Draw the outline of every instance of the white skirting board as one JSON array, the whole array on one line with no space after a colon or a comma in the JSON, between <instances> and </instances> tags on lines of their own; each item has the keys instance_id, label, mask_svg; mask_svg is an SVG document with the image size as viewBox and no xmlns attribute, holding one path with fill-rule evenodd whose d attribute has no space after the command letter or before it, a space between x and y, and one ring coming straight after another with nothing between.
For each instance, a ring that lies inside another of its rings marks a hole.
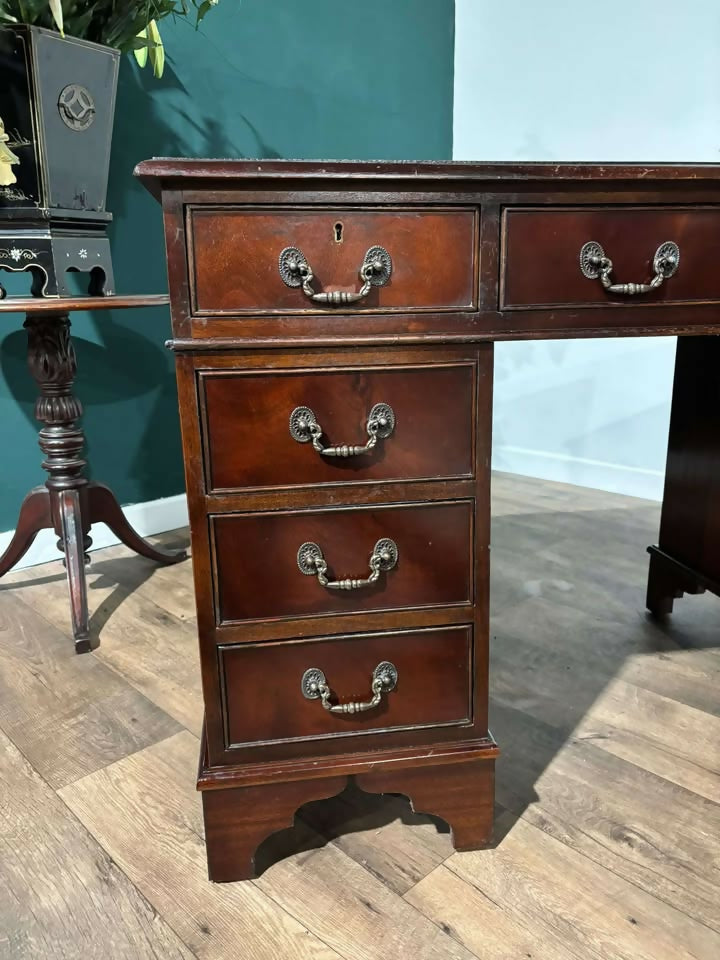
<instances>
[{"instance_id":1,"label":"white skirting board","mask_svg":"<svg viewBox=\"0 0 720 960\"><path fill-rule=\"evenodd\" d=\"M493 470L581 486L661 502L663 498L665 473L660 471L564 455L553 452L529 449L507 445L498 445L493 448Z\"/></svg>"},{"instance_id":2,"label":"white skirting board","mask_svg":"<svg viewBox=\"0 0 720 960\"><path fill-rule=\"evenodd\" d=\"M129 522L141 536L146 537L183 527L188 525L188 513L186 494L182 494L152 501L124 506L123 510ZM53 530L44 530L39 534L28 552L14 569L19 569L60 559L61 555L56 546L57 539ZM103 523L93 525L91 532L92 542L91 551L116 544L118 540ZM0 555L6 549L15 531L0 532Z\"/></svg>"}]
</instances>

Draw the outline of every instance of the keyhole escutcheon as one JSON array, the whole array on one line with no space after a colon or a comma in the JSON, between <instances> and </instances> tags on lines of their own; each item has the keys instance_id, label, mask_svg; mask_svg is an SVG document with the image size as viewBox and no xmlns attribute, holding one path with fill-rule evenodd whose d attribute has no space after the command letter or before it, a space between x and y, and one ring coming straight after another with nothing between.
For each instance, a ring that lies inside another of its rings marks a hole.
<instances>
[{"instance_id":1,"label":"keyhole escutcheon","mask_svg":"<svg viewBox=\"0 0 720 960\"><path fill-rule=\"evenodd\" d=\"M334 224L334 238L336 243L341 243L343 240L343 232L344 226L342 222L339 221Z\"/></svg>"}]
</instances>

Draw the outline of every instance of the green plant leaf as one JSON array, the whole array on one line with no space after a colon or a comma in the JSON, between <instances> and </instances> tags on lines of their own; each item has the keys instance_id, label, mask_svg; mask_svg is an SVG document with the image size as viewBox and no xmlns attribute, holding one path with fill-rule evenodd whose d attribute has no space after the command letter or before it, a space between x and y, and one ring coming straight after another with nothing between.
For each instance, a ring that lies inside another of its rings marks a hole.
<instances>
[{"instance_id":1,"label":"green plant leaf","mask_svg":"<svg viewBox=\"0 0 720 960\"><path fill-rule=\"evenodd\" d=\"M165 52L164 47L157 24L153 19L148 23L148 36L153 45L149 46L149 58L152 65L155 77L159 78L163 76L165 61Z\"/></svg>"},{"instance_id":2,"label":"green plant leaf","mask_svg":"<svg viewBox=\"0 0 720 960\"><path fill-rule=\"evenodd\" d=\"M211 0L204 0L199 6L197 10L197 14L196 25L199 26L205 16L211 8L217 4Z\"/></svg>"},{"instance_id":3,"label":"green plant leaf","mask_svg":"<svg viewBox=\"0 0 720 960\"><path fill-rule=\"evenodd\" d=\"M49 4L53 19L60 34L64 36L64 24L62 4L61 0L49 0Z\"/></svg>"},{"instance_id":4,"label":"green plant leaf","mask_svg":"<svg viewBox=\"0 0 720 960\"><path fill-rule=\"evenodd\" d=\"M146 66L148 59L148 46L146 41L141 47L133 50L135 58L140 68L144 68ZM147 30L144 29L137 35L140 40L144 39L147 40Z\"/></svg>"},{"instance_id":5,"label":"green plant leaf","mask_svg":"<svg viewBox=\"0 0 720 960\"><path fill-rule=\"evenodd\" d=\"M165 50L158 32L156 40L148 31L150 22L156 25L166 17L171 16L196 28L218 0L0 0L0 25L5 26L18 23L58 30L63 36L76 37L115 48L123 52L147 50L147 58L157 76L162 75L165 59Z\"/></svg>"}]
</instances>

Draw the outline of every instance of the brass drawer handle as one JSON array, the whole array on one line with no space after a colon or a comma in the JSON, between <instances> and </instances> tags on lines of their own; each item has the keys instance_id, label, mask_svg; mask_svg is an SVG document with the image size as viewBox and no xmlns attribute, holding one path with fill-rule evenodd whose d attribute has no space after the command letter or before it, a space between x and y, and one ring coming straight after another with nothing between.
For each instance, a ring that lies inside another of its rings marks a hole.
<instances>
[{"instance_id":1,"label":"brass drawer handle","mask_svg":"<svg viewBox=\"0 0 720 960\"><path fill-rule=\"evenodd\" d=\"M381 571L391 570L396 565L398 558L398 548L394 541L384 537L376 542L369 560L370 574L366 579L347 578L340 580L330 580L327 575L328 566L321 549L316 543L310 542L303 543L298 550L297 555L298 566L303 575L316 576L320 584L330 590L352 590L359 589L372 585L379 579Z\"/></svg>"},{"instance_id":2,"label":"brass drawer handle","mask_svg":"<svg viewBox=\"0 0 720 960\"><path fill-rule=\"evenodd\" d=\"M301 688L304 697L311 700L320 698L323 708L334 713L351 714L368 711L377 706L381 701L383 693L392 691L397 686L398 674L397 669L391 662L383 661L377 665L373 672L371 685L372 695L371 699L367 701L355 701L340 703L334 705L330 703L331 691L323 671L318 668L312 667L304 672L301 682Z\"/></svg>"},{"instance_id":3,"label":"brass drawer handle","mask_svg":"<svg viewBox=\"0 0 720 960\"><path fill-rule=\"evenodd\" d=\"M279 257L279 272L284 283L289 287L301 287L305 295L314 302L329 305L342 305L355 303L363 299L374 286L384 286L390 279L393 267L390 255L383 247L375 245L368 249L359 271L362 287L358 292L332 291L316 293L313 288L314 272L302 252L297 247L285 247Z\"/></svg>"},{"instance_id":4,"label":"brass drawer handle","mask_svg":"<svg viewBox=\"0 0 720 960\"><path fill-rule=\"evenodd\" d=\"M679 247L672 241L663 242L656 251L653 260L654 275L650 283L613 283L611 277L613 263L605 254L603 247L594 240L584 244L580 252L580 267L584 276L590 279L600 279L603 288L610 293L615 294L634 295L648 293L660 287L663 282L674 275L678 268L680 257Z\"/></svg>"},{"instance_id":5,"label":"brass drawer handle","mask_svg":"<svg viewBox=\"0 0 720 960\"><path fill-rule=\"evenodd\" d=\"M321 440L323 431L312 409L306 406L297 407L291 413L289 423L290 434L298 443L306 443L311 441L314 449L323 456L344 458L361 455L370 451L376 446L378 439L385 439L391 435L395 426L395 413L387 403L377 403L371 409L366 426L368 439L364 445L343 445L323 447Z\"/></svg>"}]
</instances>

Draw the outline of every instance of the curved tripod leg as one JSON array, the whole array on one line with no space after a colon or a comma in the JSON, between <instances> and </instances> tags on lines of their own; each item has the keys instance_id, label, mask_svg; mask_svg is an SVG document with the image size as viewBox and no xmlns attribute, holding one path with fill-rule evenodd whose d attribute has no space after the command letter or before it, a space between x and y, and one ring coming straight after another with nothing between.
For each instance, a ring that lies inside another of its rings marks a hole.
<instances>
[{"instance_id":1,"label":"curved tripod leg","mask_svg":"<svg viewBox=\"0 0 720 960\"><path fill-rule=\"evenodd\" d=\"M65 561L71 607L72 629L77 653L90 651L89 628L89 619L85 570L85 558L83 522L80 495L77 490L64 490L57 493L57 508L60 524L61 540L65 555Z\"/></svg>"},{"instance_id":2,"label":"curved tripod leg","mask_svg":"<svg viewBox=\"0 0 720 960\"><path fill-rule=\"evenodd\" d=\"M41 530L53 527L49 492L45 486L35 488L28 493L23 501L14 535L9 545L0 558L0 578L20 561L30 547Z\"/></svg>"},{"instance_id":3,"label":"curved tripod leg","mask_svg":"<svg viewBox=\"0 0 720 960\"><path fill-rule=\"evenodd\" d=\"M110 488L100 483L90 483L87 489L89 516L91 525L98 522L104 522L120 541L135 552L149 559L165 565L175 564L187 558L187 551L167 552L158 550L136 532L128 521Z\"/></svg>"}]
</instances>

